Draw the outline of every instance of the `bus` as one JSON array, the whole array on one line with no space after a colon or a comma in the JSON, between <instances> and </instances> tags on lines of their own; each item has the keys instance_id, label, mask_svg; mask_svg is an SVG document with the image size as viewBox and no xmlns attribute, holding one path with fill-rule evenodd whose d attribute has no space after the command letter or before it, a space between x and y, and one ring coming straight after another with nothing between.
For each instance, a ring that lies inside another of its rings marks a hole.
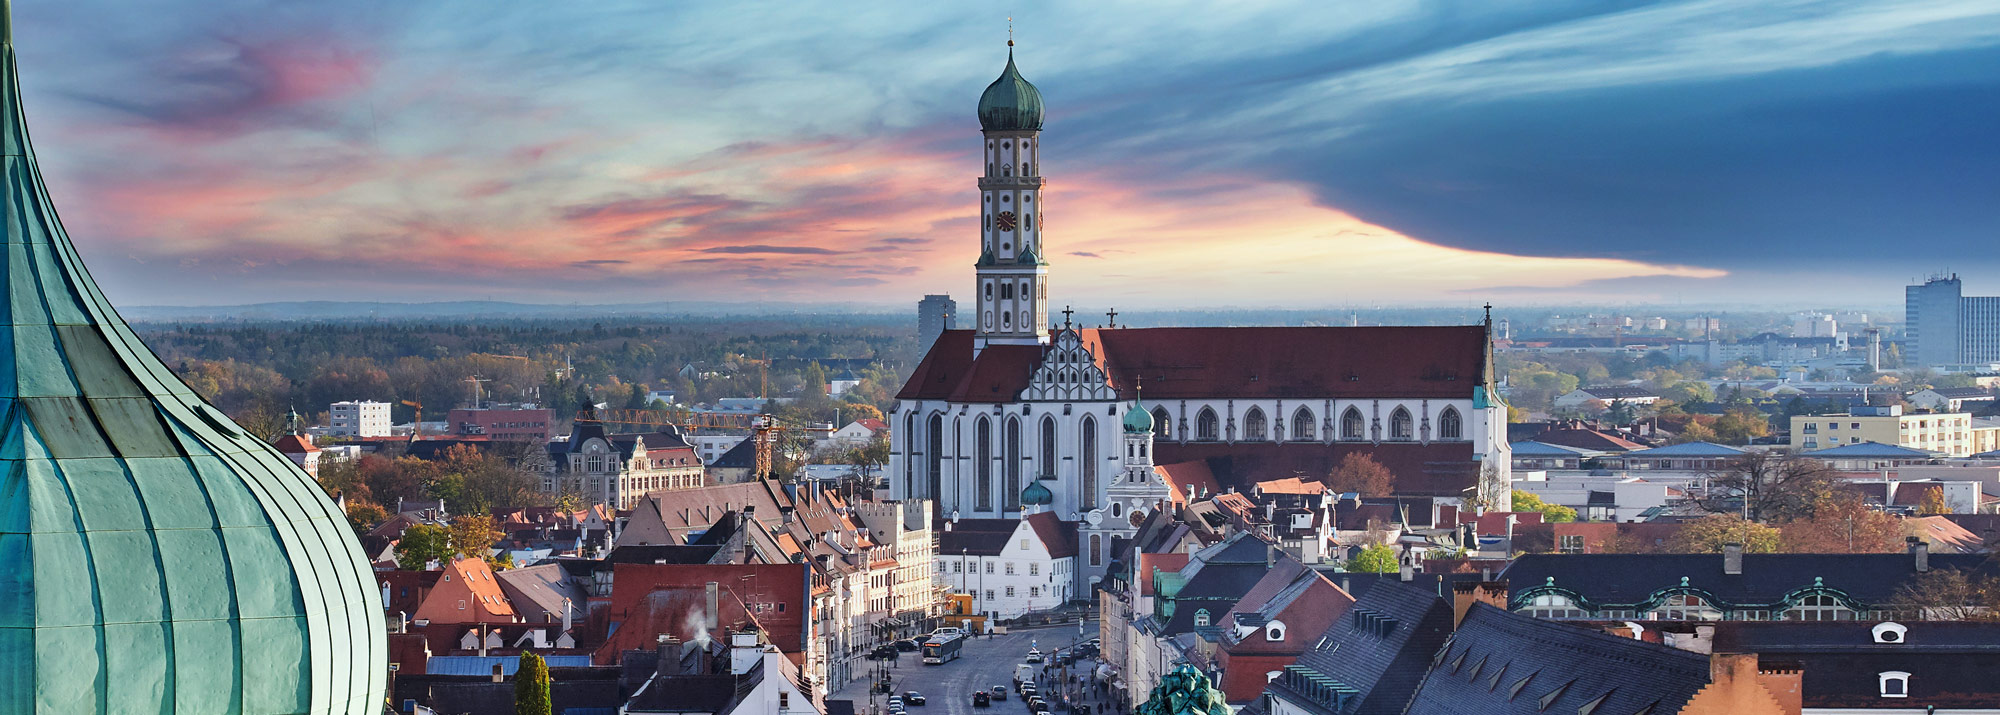
<instances>
[{"instance_id":1,"label":"bus","mask_svg":"<svg viewBox=\"0 0 2000 715\"><path fill-rule=\"evenodd\" d=\"M923 663L929 665L943 664L960 657L964 639L961 634L935 634L923 644L922 649Z\"/></svg>"}]
</instances>

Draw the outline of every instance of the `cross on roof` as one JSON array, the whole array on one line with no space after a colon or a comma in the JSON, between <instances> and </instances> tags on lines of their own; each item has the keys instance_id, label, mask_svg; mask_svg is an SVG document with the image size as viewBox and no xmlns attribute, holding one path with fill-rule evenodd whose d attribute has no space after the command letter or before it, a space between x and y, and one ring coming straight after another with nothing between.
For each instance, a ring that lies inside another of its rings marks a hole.
<instances>
[{"instance_id":1,"label":"cross on roof","mask_svg":"<svg viewBox=\"0 0 2000 715\"><path fill-rule=\"evenodd\" d=\"M1071 318L1073 311L1070 306L1066 305L1065 309L1061 312L1065 317L1064 326L1067 330L1071 325Z\"/></svg>"},{"instance_id":2,"label":"cross on roof","mask_svg":"<svg viewBox=\"0 0 2000 715\"><path fill-rule=\"evenodd\" d=\"M1115 320L1117 313L1115 307L1107 312L1109 322L1106 327L1115 327Z\"/></svg>"}]
</instances>

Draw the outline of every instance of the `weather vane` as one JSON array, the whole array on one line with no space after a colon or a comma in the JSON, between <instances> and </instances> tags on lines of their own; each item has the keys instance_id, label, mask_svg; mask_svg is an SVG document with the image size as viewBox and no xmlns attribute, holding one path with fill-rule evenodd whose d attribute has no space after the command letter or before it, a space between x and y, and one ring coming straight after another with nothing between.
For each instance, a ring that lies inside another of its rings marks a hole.
<instances>
[{"instance_id":1,"label":"weather vane","mask_svg":"<svg viewBox=\"0 0 2000 715\"><path fill-rule=\"evenodd\" d=\"M1013 34L1014 34L1013 22L1011 16L1007 17L1008 25L1008 29L1009 35L1007 44L1010 48L1014 46Z\"/></svg>"}]
</instances>

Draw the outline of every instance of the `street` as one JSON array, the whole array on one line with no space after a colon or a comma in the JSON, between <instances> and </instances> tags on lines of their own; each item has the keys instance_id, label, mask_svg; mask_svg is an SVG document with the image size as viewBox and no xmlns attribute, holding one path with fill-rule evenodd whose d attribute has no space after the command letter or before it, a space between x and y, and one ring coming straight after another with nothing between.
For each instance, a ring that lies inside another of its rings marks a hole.
<instances>
[{"instance_id":1,"label":"street","mask_svg":"<svg viewBox=\"0 0 2000 715\"><path fill-rule=\"evenodd\" d=\"M896 694L914 689L927 697L927 705L908 707L909 715L1013 715L1024 711L1024 705L1012 686L1013 673L1029 649L1035 647L1047 653L1096 636L1095 619L1086 623L1084 635L1079 636L1075 624L1029 629L1018 629L1006 635L974 638L965 644L960 659L941 665L923 665L919 653L905 653L889 669ZM870 678L864 677L851 683L828 698L853 700L857 714L879 712L886 700L886 695L869 694ZM1007 701L993 703L991 708L974 709L971 698L974 691L989 689L995 686L1008 686ZM1074 665L1071 672L1083 672L1096 665L1094 660ZM865 668L872 675L876 664L867 660Z\"/></svg>"}]
</instances>

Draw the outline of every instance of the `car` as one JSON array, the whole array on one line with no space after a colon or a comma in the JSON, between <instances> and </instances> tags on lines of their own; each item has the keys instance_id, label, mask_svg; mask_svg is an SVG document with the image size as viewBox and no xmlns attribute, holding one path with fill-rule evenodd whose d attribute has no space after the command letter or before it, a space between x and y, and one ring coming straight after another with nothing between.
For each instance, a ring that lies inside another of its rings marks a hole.
<instances>
[{"instance_id":1,"label":"car","mask_svg":"<svg viewBox=\"0 0 2000 715\"><path fill-rule=\"evenodd\" d=\"M983 691L976 691L973 695L972 701L973 707L978 708L990 707L991 699L989 695Z\"/></svg>"},{"instance_id":2,"label":"car","mask_svg":"<svg viewBox=\"0 0 2000 715\"><path fill-rule=\"evenodd\" d=\"M990 692L992 700L1003 701L1007 700L1007 690L1005 686L996 685L992 687Z\"/></svg>"},{"instance_id":3,"label":"car","mask_svg":"<svg viewBox=\"0 0 2000 715\"><path fill-rule=\"evenodd\" d=\"M1044 657L1041 651L1037 649L1031 649L1026 655L1025 662L1031 664L1036 664L1044 662Z\"/></svg>"},{"instance_id":4,"label":"car","mask_svg":"<svg viewBox=\"0 0 2000 715\"><path fill-rule=\"evenodd\" d=\"M914 706L921 706L926 704L926 699L919 691L911 690L904 693L903 700L907 705Z\"/></svg>"},{"instance_id":5,"label":"car","mask_svg":"<svg viewBox=\"0 0 2000 715\"><path fill-rule=\"evenodd\" d=\"M915 639L905 639L896 641L894 645L897 650L905 652L915 652L921 650L922 644Z\"/></svg>"},{"instance_id":6,"label":"car","mask_svg":"<svg viewBox=\"0 0 2000 715\"><path fill-rule=\"evenodd\" d=\"M1029 698L1038 695L1038 688L1033 682L1026 683L1019 689L1019 693L1025 698Z\"/></svg>"},{"instance_id":7,"label":"car","mask_svg":"<svg viewBox=\"0 0 2000 715\"><path fill-rule=\"evenodd\" d=\"M893 659L898 656L898 650L892 646L886 645L876 647L870 652L870 659L882 660Z\"/></svg>"}]
</instances>

